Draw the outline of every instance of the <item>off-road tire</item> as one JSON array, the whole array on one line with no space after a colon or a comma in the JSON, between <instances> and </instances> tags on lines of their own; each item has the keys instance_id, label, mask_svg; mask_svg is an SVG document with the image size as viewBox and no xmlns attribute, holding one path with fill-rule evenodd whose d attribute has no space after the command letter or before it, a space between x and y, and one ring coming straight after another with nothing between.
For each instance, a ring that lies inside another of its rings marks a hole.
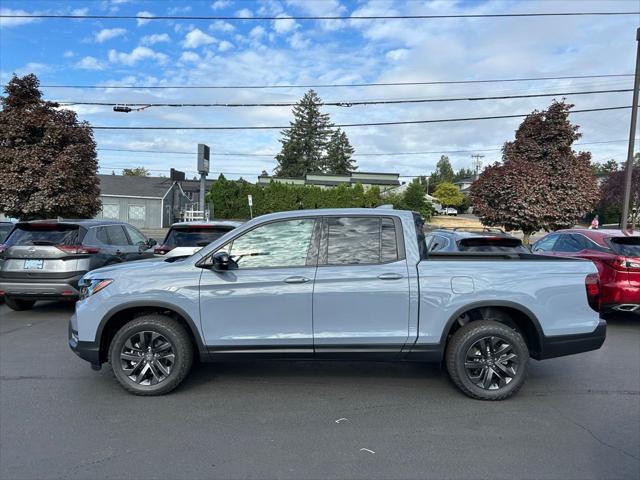
<instances>
[{"instance_id":1,"label":"off-road tire","mask_svg":"<svg viewBox=\"0 0 640 480\"><path fill-rule=\"evenodd\" d=\"M6 297L5 300L7 306L11 309L15 311L23 311L32 309L35 304L35 300L29 300L15 299L10 297Z\"/></svg>"},{"instance_id":2,"label":"off-road tire","mask_svg":"<svg viewBox=\"0 0 640 480\"><path fill-rule=\"evenodd\" d=\"M148 396L163 395L173 390L182 382L189 372L193 362L194 352L193 345L189 335L182 324L168 316L160 314L149 314L134 318L117 331L110 344L109 351L109 361L114 377L123 388L134 395ZM171 345L175 358L174 365L165 379L154 385L140 385L129 378L123 369L120 358L121 353L126 341L138 332L145 331L155 332L163 336Z\"/></svg>"},{"instance_id":3,"label":"off-road tire","mask_svg":"<svg viewBox=\"0 0 640 480\"><path fill-rule=\"evenodd\" d=\"M529 352L526 342L520 332L502 323L489 320L480 320L471 322L457 330L448 343L446 351L446 364L451 380L463 393L472 398L483 400L503 400L515 394L523 385L526 377ZM469 349L480 340L488 337L497 337L510 345L519 360L518 367L514 376L506 385L493 390L488 390L477 385L470 379L465 366Z\"/></svg>"}]
</instances>

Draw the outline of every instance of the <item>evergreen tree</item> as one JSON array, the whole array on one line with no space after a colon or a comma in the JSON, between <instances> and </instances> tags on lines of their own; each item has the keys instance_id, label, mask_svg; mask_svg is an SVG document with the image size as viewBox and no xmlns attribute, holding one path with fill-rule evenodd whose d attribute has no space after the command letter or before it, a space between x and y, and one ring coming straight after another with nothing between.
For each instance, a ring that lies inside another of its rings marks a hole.
<instances>
[{"instance_id":1,"label":"evergreen tree","mask_svg":"<svg viewBox=\"0 0 640 480\"><path fill-rule=\"evenodd\" d=\"M352 157L354 151L345 132L339 128L332 133L328 146L324 169L325 173L338 174L347 174L357 169L355 161Z\"/></svg>"},{"instance_id":2,"label":"evergreen tree","mask_svg":"<svg viewBox=\"0 0 640 480\"><path fill-rule=\"evenodd\" d=\"M323 171L325 155L332 129L328 114L321 113L319 107L321 100L314 90L309 90L293 109L294 120L290 124L290 128L282 132L282 150L276 157L278 164L276 171L276 176L283 177L301 177L308 173L318 173Z\"/></svg>"},{"instance_id":3,"label":"evergreen tree","mask_svg":"<svg viewBox=\"0 0 640 480\"><path fill-rule=\"evenodd\" d=\"M20 78L14 76L5 88L6 96L1 98L0 125L0 211L23 220L58 217L85 218L93 217L100 209L96 148L91 127L87 122L79 122L74 111L58 108L58 104L43 100L39 87L39 81L35 75L30 74Z\"/></svg>"},{"instance_id":4,"label":"evergreen tree","mask_svg":"<svg viewBox=\"0 0 640 480\"><path fill-rule=\"evenodd\" d=\"M435 172L431 177L431 184L434 188L442 182L453 182L455 176L454 171L451 164L448 156L442 155L440 159L437 163Z\"/></svg>"}]
</instances>

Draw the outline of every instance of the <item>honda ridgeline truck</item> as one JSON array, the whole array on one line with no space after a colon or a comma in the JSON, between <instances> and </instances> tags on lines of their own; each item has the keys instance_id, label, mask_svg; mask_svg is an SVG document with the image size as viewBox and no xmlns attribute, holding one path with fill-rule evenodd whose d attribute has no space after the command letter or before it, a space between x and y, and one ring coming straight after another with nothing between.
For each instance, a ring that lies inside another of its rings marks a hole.
<instances>
[{"instance_id":1,"label":"honda ridgeline truck","mask_svg":"<svg viewBox=\"0 0 640 480\"><path fill-rule=\"evenodd\" d=\"M246 358L407 360L445 363L451 379L462 392L474 398L497 401L511 396L524 384L529 357L539 360L598 349L605 340L606 324L597 314L599 285L596 266L585 260L547 257L524 253L428 253L421 219L417 214L389 209L332 209L276 213L256 218L231 231L183 261L137 262L87 272L80 282L81 296L69 326L69 347L96 369L108 361L119 383L132 394L155 395L170 392L184 380L196 355L202 362Z\"/></svg>"}]
</instances>

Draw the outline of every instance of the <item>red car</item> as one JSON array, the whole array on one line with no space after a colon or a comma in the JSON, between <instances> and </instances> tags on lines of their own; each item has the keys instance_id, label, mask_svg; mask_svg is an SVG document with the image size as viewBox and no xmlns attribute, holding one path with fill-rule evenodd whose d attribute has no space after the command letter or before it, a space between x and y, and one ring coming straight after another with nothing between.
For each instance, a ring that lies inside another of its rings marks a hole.
<instances>
[{"instance_id":1,"label":"red car","mask_svg":"<svg viewBox=\"0 0 640 480\"><path fill-rule=\"evenodd\" d=\"M568 229L550 233L532 245L532 252L548 255L571 256L592 260L599 271L600 287L600 313L605 318L613 314L636 315L640 317L640 233L627 233L617 230Z\"/></svg>"}]
</instances>

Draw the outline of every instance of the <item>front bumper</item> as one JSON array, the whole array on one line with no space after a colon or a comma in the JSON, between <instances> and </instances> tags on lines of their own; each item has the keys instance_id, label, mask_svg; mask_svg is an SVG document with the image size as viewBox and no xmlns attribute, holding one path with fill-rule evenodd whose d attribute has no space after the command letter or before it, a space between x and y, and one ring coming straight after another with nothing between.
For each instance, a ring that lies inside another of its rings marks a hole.
<instances>
[{"instance_id":1,"label":"front bumper","mask_svg":"<svg viewBox=\"0 0 640 480\"><path fill-rule=\"evenodd\" d=\"M101 364L99 352L99 346L96 342L80 341L78 339L77 322L77 316L74 314L69 321L68 332L68 340L69 346L73 352L77 354L81 358L89 362L95 368L99 368Z\"/></svg>"},{"instance_id":2,"label":"front bumper","mask_svg":"<svg viewBox=\"0 0 640 480\"><path fill-rule=\"evenodd\" d=\"M79 295L78 282L85 272L80 272L71 277L61 278L28 278L10 279L4 278L0 279L0 290L5 296L20 299L32 300L65 299L77 299Z\"/></svg>"},{"instance_id":3,"label":"front bumper","mask_svg":"<svg viewBox=\"0 0 640 480\"><path fill-rule=\"evenodd\" d=\"M535 358L539 360L575 354L599 349L604 343L606 336L606 321L601 319L598 325L594 331L589 333L551 336L543 336L541 343L541 351Z\"/></svg>"}]
</instances>

